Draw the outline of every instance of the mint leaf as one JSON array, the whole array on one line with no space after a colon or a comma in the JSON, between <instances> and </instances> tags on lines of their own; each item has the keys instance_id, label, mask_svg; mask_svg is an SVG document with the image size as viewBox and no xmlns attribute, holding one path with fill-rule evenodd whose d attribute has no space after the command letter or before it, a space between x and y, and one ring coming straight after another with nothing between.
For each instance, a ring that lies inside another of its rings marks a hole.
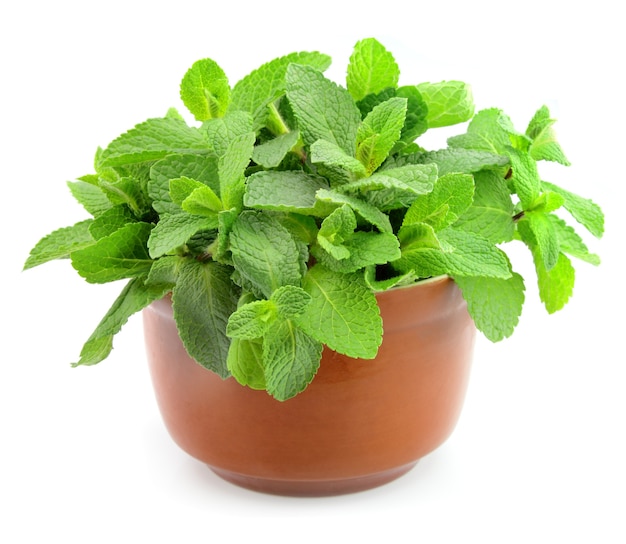
<instances>
[{"instance_id":1,"label":"mint leaf","mask_svg":"<svg viewBox=\"0 0 626 544\"><path fill-rule=\"evenodd\" d=\"M510 336L513 332L518 323L524 301L524 294L525 288L523 278L518 274L514 273L509 279L478 277L464 277L454 278L460 288L468 306L468 310L477 328L491 341L496 342Z\"/></svg>"},{"instance_id":2,"label":"mint leaf","mask_svg":"<svg viewBox=\"0 0 626 544\"><path fill-rule=\"evenodd\" d=\"M343 274L332 272L320 265L315 265L305 275L302 286L311 297L311 302L297 321L298 325L311 336L336 351L349 356L370 359L375 357L382 338L382 322L375 297L360 274Z\"/></svg>"},{"instance_id":3,"label":"mint leaf","mask_svg":"<svg viewBox=\"0 0 626 544\"><path fill-rule=\"evenodd\" d=\"M286 285L277 289L272 293L271 300L275 305L278 312L279 316L285 319L289 319L297 317L303 313L308 305L311 301L310 295L300 287L291 285Z\"/></svg>"},{"instance_id":4,"label":"mint leaf","mask_svg":"<svg viewBox=\"0 0 626 544\"><path fill-rule=\"evenodd\" d=\"M150 285L167 284L174 285L177 281L180 268L185 262L185 258L177 256L167 256L154 261L145 281L146 285Z\"/></svg>"},{"instance_id":5,"label":"mint leaf","mask_svg":"<svg viewBox=\"0 0 626 544\"><path fill-rule=\"evenodd\" d=\"M299 131L292 131L281 135L262 144L255 147L251 158L258 164L266 168L274 168L278 166L297 143L299 139Z\"/></svg>"},{"instance_id":6,"label":"mint leaf","mask_svg":"<svg viewBox=\"0 0 626 544\"><path fill-rule=\"evenodd\" d=\"M329 187L323 178L299 171L264 171L255 173L248 177L244 203L246 207L287 212L294 212L309 215L315 215L319 213L316 207L316 191Z\"/></svg>"},{"instance_id":7,"label":"mint leaf","mask_svg":"<svg viewBox=\"0 0 626 544\"><path fill-rule=\"evenodd\" d=\"M498 155L506 155L508 149L511 145L510 133L505 127L512 125L509 119L501 110L494 108L490 108L478 112L471 120L468 126L466 134L459 135L448 138L447 142L450 147L470 149L486 151Z\"/></svg>"},{"instance_id":8,"label":"mint leaf","mask_svg":"<svg viewBox=\"0 0 626 544\"><path fill-rule=\"evenodd\" d=\"M72 265L82 277L91 283L102 283L140 276L148 272L152 264L152 260L147 251L146 245L153 226L147 223L131 223L85 248L75 251L71 255Z\"/></svg>"},{"instance_id":9,"label":"mint leaf","mask_svg":"<svg viewBox=\"0 0 626 544\"><path fill-rule=\"evenodd\" d=\"M134 278L127 283L123 290L84 345L80 354L80 360L71 366L88 365L94 365L105 359L111 352L113 345L113 336L117 334L132 315L143 309L155 301L160 299L170 291L172 286L168 284L146 285L143 278Z\"/></svg>"},{"instance_id":10,"label":"mint leaf","mask_svg":"<svg viewBox=\"0 0 626 544\"><path fill-rule=\"evenodd\" d=\"M474 114L474 106L471 88L465 83L458 81L445 81L436 83L420 83L417 87L428 108L427 119L429 128L448 126L464 122L470 120Z\"/></svg>"},{"instance_id":11,"label":"mint leaf","mask_svg":"<svg viewBox=\"0 0 626 544\"><path fill-rule=\"evenodd\" d=\"M509 158L487 151L459 148L448 148L424 153L420 157L420 163L435 163L441 176L451 173L476 173L484 168L504 166L509 163Z\"/></svg>"},{"instance_id":12,"label":"mint leaf","mask_svg":"<svg viewBox=\"0 0 626 544\"><path fill-rule=\"evenodd\" d=\"M144 189L139 180L131 177L124 177L112 182L102 178L98 184L112 204L117 205L124 204L128 206L137 217L141 217L148 209L147 199L144 193Z\"/></svg>"},{"instance_id":13,"label":"mint leaf","mask_svg":"<svg viewBox=\"0 0 626 544\"><path fill-rule=\"evenodd\" d=\"M171 155L151 165L150 178L148 185L148 193L153 202L152 206L160 214L181 212L180 206L173 204L170 195L170 180L185 177L199 181L209 186L215 193L219 192L218 159L213 155Z\"/></svg>"},{"instance_id":14,"label":"mint leaf","mask_svg":"<svg viewBox=\"0 0 626 544\"><path fill-rule=\"evenodd\" d=\"M170 180L170 194L172 201L176 204L180 205L183 210L189 213L214 218L216 223L216 214L223 209L223 205L220 199L210 187L201 182L185 177L182 177Z\"/></svg>"},{"instance_id":15,"label":"mint leaf","mask_svg":"<svg viewBox=\"0 0 626 544\"><path fill-rule=\"evenodd\" d=\"M452 224L471 206L474 193L474 185L473 176L466 174L447 174L437 180L431 193L422 196L415 200L404 216L403 226L415 223L425 223L431 225L436 231Z\"/></svg>"},{"instance_id":16,"label":"mint leaf","mask_svg":"<svg viewBox=\"0 0 626 544\"><path fill-rule=\"evenodd\" d=\"M47 262L57 259L68 258L72 252L81 249L88 247L94 243L94 239L89 230L93 220L89 219L69 227L65 227L54 231L43 238L31 249L29 256L24 265L24 270L29 269Z\"/></svg>"},{"instance_id":17,"label":"mint leaf","mask_svg":"<svg viewBox=\"0 0 626 544\"><path fill-rule=\"evenodd\" d=\"M301 52L290 54L273 60L263 65L246 76L237 83L232 90L230 110L241 110L249 112L253 118L253 129L257 131L266 124L268 106L280 97L285 92L285 76L288 66L292 63L310 66L315 69L323 71L330 65L331 59L326 55L316 52Z\"/></svg>"},{"instance_id":18,"label":"mint leaf","mask_svg":"<svg viewBox=\"0 0 626 544\"><path fill-rule=\"evenodd\" d=\"M189 126L183 121L173 118L154 118L137 125L132 129L115 139L100 155L99 168L120 166L161 159L170 154L205 154L209 152L207 140L199 130Z\"/></svg>"},{"instance_id":19,"label":"mint leaf","mask_svg":"<svg viewBox=\"0 0 626 544\"><path fill-rule=\"evenodd\" d=\"M226 328L229 316L236 311L239 291L230 279L232 269L214 262L201 262L187 258L179 270L179 278L173 290L173 302L174 318L182 341L189 355L204 367L224 378L229 376L227 361L230 341L226 334Z\"/></svg>"},{"instance_id":20,"label":"mint leaf","mask_svg":"<svg viewBox=\"0 0 626 544\"><path fill-rule=\"evenodd\" d=\"M353 211L347 204L334 210L330 215L326 217L322 223L317 236L317 240L321 247L337 260L349 258L350 252L343 244L353 233L357 226L357 222Z\"/></svg>"},{"instance_id":21,"label":"mint leaf","mask_svg":"<svg viewBox=\"0 0 626 544\"><path fill-rule=\"evenodd\" d=\"M285 401L303 391L312 380L318 370L323 346L300 329L290 320L284 320L276 323L267 334L263 344L263 358L267 392L280 401Z\"/></svg>"},{"instance_id":22,"label":"mint leaf","mask_svg":"<svg viewBox=\"0 0 626 544\"><path fill-rule=\"evenodd\" d=\"M512 175L510 181L520 199L523 209L528 210L533 208L540 195L541 189L541 181L537 169L536 161L526 153L510 148L508 154L510 159Z\"/></svg>"},{"instance_id":23,"label":"mint leaf","mask_svg":"<svg viewBox=\"0 0 626 544\"><path fill-rule=\"evenodd\" d=\"M299 285L301 277L301 255L297 244L290 232L274 217L261 212L243 211L234 223L230 237L230 247L234 264L236 268L242 276L259 290L268 299L274 290L285 285Z\"/></svg>"},{"instance_id":24,"label":"mint leaf","mask_svg":"<svg viewBox=\"0 0 626 544\"><path fill-rule=\"evenodd\" d=\"M138 222L134 215L126 205L120 205L112 208L103 213L93 221L89 228L89 231L94 240L98 240L111 234L128 224Z\"/></svg>"},{"instance_id":25,"label":"mint leaf","mask_svg":"<svg viewBox=\"0 0 626 544\"><path fill-rule=\"evenodd\" d=\"M546 270L541 256L534 250L533 254L538 280L540 300L544 303L547 311L551 314L563 308L569 299L573 292L575 280L575 271L569 259L561 252L555 265L550 270Z\"/></svg>"},{"instance_id":26,"label":"mint leaf","mask_svg":"<svg viewBox=\"0 0 626 544\"><path fill-rule=\"evenodd\" d=\"M399 241L393 233L383 233L356 231L339 246L331 246L330 248L323 244L319 247L313 246L310 251L318 261L330 270L345 273L351 273L372 265L382 265L400 258Z\"/></svg>"},{"instance_id":27,"label":"mint leaf","mask_svg":"<svg viewBox=\"0 0 626 544\"><path fill-rule=\"evenodd\" d=\"M322 73L310 67L293 64L288 67L286 75L286 94L292 109L305 144L310 145L320 139L335 143L349 155L354 156L357 131L361 121L360 113L349 93L344 89L324 77Z\"/></svg>"},{"instance_id":28,"label":"mint leaf","mask_svg":"<svg viewBox=\"0 0 626 544\"><path fill-rule=\"evenodd\" d=\"M455 225L455 227L466 231L472 232L495 244L512 240L515 232L515 223L513 219L514 211L514 205L505 179L493 171L485 170L474 174L475 191L472 205L464 212Z\"/></svg>"},{"instance_id":29,"label":"mint leaf","mask_svg":"<svg viewBox=\"0 0 626 544\"><path fill-rule=\"evenodd\" d=\"M377 272L381 268L374 266L370 266L365 269L364 278L368 287L375 292L380 292L385 291L394 287L399 287L411 285L415 283L417 279L416 275L412 271L404 274L393 275L389 278L386 274L379 277Z\"/></svg>"},{"instance_id":30,"label":"mint leaf","mask_svg":"<svg viewBox=\"0 0 626 544\"><path fill-rule=\"evenodd\" d=\"M180 88L180 96L185 105L198 121L204 121L208 119L223 116L230 102L230 87L226 75L216 62L207 58L195 62L183 77Z\"/></svg>"},{"instance_id":31,"label":"mint leaf","mask_svg":"<svg viewBox=\"0 0 626 544\"><path fill-rule=\"evenodd\" d=\"M388 216L375 206L356 197L349 195L342 194L336 191L321 189L317 191L316 198L320 203L331 204L337 206L342 206L348 204L352 210L362 217L364 220L378 228L382 232L392 232L393 230Z\"/></svg>"},{"instance_id":32,"label":"mint leaf","mask_svg":"<svg viewBox=\"0 0 626 544\"><path fill-rule=\"evenodd\" d=\"M401 245L402 257L390 264L397 270L402 273L413 271L418 277L423 278L446 274L455 277L482 276L506 279L511 276L510 266L504 253L489 242L472 233L447 228L436 235L432 232L428 235L428 231L424 230L424 237L418 245L412 229L406 243L405 239L406 235L401 228L399 235ZM436 248L436 243L440 244L441 248Z\"/></svg>"},{"instance_id":33,"label":"mint leaf","mask_svg":"<svg viewBox=\"0 0 626 544\"><path fill-rule=\"evenodd\" d=\"M263 363L263 346L262 342L237 338L233 338L230 344L227 361L227 368L239 384L250 387L255 390L266 390L266 384Z\"/></svg>"},{"instance_id":34,"label":"mint leaf","mask_svg":"<svg viewBox=\"0 0 626 544\"><path fill-rule=\"evenodd\" d=\"M422 96L417 86L405 86L397 88L395 96L407 99L407 110L405 122L401 132L400 141L407 144L411 143L419 136L427 131L428 127L428 106Z\"/></svg>"},{"instance_id":35,"label":"mint leaf","mask_svg":"<svg viewBox=\"0 0 626 544\"><path fill-rule=\"evenodd\" d=\"M337 190L345 194L360 195L370 204L383 211L409 207L419 195L428 194L433 188L433 184L437 178L436 167L429 165L408 165L404 167L380 170L376 173L366 178L340 186Z\"/></svg>"},{"instance_id":36,"label":"mint leaf","mask_svg":"<svg viewBox=\"0 0 626 544\"><path fill-rule=\"evenodd\" d=\"M348 154L340 147L336 144L323 140L316 140L310 147L310 160L315 164L323 164L329 167L337 167L357 177L361 177L366 175L366 169L362 162L356 158Z\"/></svg>"},{"instance_id":37,"label":"mint leaf","mask_svg":"<svg viewBox=\"0 0 626 544\"><path fill-rule=\"evenodd\" d=\"M147 245L151 258L156 259L168 253L172 253L182 246L187 243L192 236L201 230L217 228L217 217L213 218L185 213L186 214L166 214L161 217L158 224L153 229L147 242Z\"/></svg>"},{"instance_id":38,"label":"mint leaf","mask_svg":"<svg viewBox=\"0 0 626 544\"><path fill-rule=\"evenodd\" d=\"M112 207L111 201L107 198L105 194L97 184L97 180L93 183L85 181L79 180L80 181L66 182L73 196L84 208L88 212L93 216L97 217Z\"/></svg>"},{"instance_id":39,"label":"mint leaf","mask_svg":"<svg viewBox=\"0 0 626 544\"><path fill-rule=\"evenodd\" d=\"M581 238L575 231L575 230L554 214L549 214L548 217L554 227L558 240L558 244L561 251L596 266L600 264L600 259L596 254L591 254Z\"/></svg>"},{"instance_id":40,"label":"mint leaf","mask_svg":"<svg viewBox=\"0 0 626 544\"><path fill-rule=\"evenodd\" d=\"M348 65L346 82L348 90L356 102L368 95L378 93L389 87L397 87L400 72L392 54L379 42L373 38L368 38L358 42L355 46Z\"/></svg>"},{"instance_id":41,"label":"mint leaf","mask_svg":"<svg viewBox=\"0 0 626 544\"><path fill-rule=\"evenodd\" d=\"M229 318L226 330L227 336L242 339L251 340L261 338L272 324L277 318L277 313L276 304L268 300L256 300L245 304L236 310Z\"/></svg>"},{"instance_id":42,"label":"mint leaf","mask_svg":"<svg viewBox=\"0 0 626 544\"><path fill-rule=\"evenodd\" d=\"M224 209L229 209L234 208L241 211L243 205L243 197L245 190L245 171L250 162L255 142L255 137L254 133L250 132L237 137L228 145L224 154L219 158L218 168L220 183L220 195Z\"/></svg>"},{"instance_id":43,"label":"mint leaf","mask_svg":"<svg viewBox=\"0 0 626 544\"><path fill-rule=\"evenodd\" d=\"M247 112L241 111L230 111L223 117L211 119L202 124L211 148L218 158L225 154L228 147L235 139L251 132L254 132L252 116Z\"/></svg>"},{"instance_id":44,"label":"mint leaf","mask_svg":"<svg viewBox=\"0 0 626 544\"><path fill-rule=\"evenodd\" d=\"M375 171L387 157L394 145L399 139L404 125L407 111L407 100L403 98L392 98L376 106L368 114L359 127L357 133L357 144L356 157L365 167L368 175Z\"/></svg>"},{"instance_id":45,"label":"mint leaf","mask_svg":"<svg viewBox=\"0 0 626 544\"><path fill-rule=\"evenodd\" d=\"M545 160L557 162L566 166L570 164L556 138L556 134L553 127L556 120L550 118L550 114L547 106L542 106L535 114L530 122L526 132L527 136L532 139L532 143L529 149L530 155L536 160Z\"/></svg>"},{"instance_id":46,"label":"mint leaf","mask_svg":"<svg viewBox=\"0 0 626 544\"><path fill-rule=\"evenodd\" d=\"M541 212L528 212L520 222L526 222L533 234L533 238L536 245L536 250L541 257L545 269L549 271L555 266L559 258L560 250L559 241L554 225L549 219L548 214ZM519 230L523 240L525 237L525 230L522 223Z\"/></svg>"},{"instance_id":47,"label":"mint leaf","mask_svg":"<svg viewBox=\"0 0 626 544\"><path fill-rule=\"evenodd\" d=\"M564 199L564 206L572 216L592 234L599 238L603 235L604 229L604 215L600 207L592 201L579 196L548 182L542 182L543 188L560 194Z\"/></svg>"}]
</instances>

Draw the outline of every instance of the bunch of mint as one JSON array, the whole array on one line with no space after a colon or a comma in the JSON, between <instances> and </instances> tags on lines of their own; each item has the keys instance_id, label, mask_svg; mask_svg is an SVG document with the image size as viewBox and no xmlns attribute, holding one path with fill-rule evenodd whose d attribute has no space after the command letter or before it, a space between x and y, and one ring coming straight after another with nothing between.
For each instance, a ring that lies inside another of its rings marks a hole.
<instances>
[{"instance_id":1,"label":"bunch of mint","mask_svg":"<svg viewBox=\"0 0 626 544\"><path fill-rule=\"evenodd\" d=\"M384 329L374 293L440 275L449 275L460 286L477 327L494 342L510 335L518 321L524 299L524 283L499 245L519 239L530 248L536 266L540 295L549 313L561 309L573 292L574 272L569 255L598 265L578 234L554 211L563 208L597 238L603 234L603 216L599 206L539 178L537 161L568 162L554 135L553 120L545 106L538 110L524 133L517 132L504 112L492 108L475 114L469 86L458 81L399 86L399 69L391 53L373 38L357 42L349 62L345 89L323 76L331 58L316 51L290 54L262 65L231 88L223 70L211 59L198 60L185 75L180 86L181 99L197 122L192 127L174 110L136 126L96 153L95 172L68 184L73 195L93 217L45 236L32 250L24 268L67 256L80 276L93 283L131 279L84 346L77 365L92 365L108 357L114 336L130 316L171 292L175 322L187 351L198 363L220 375L285 400L304 390L317 371L323 346L355 358L375 358ZM468 122L466 133L448 139L448 148L429 152L415 142L427 129Z\"/></svg>"}]
</instances>

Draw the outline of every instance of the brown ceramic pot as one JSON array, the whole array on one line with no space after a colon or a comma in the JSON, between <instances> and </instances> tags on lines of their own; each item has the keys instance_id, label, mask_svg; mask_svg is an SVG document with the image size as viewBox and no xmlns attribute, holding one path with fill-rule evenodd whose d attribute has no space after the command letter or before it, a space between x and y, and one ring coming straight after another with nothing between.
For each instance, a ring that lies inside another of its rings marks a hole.
<instances>
[{"instance_id":1,"label":"brown ceramic pot","mask_svg":"<svg viewBox=\"0 0 626 544\"><path fill-rule=\"evenodd\" d=\"M222 478L249 489L277 494L311 496L339 494L363 490L389 482L411 469L419 459L443 443L453 430L459 416L467 386L474 343L475 329L459 289L451 279L442 277L405 288L393 289L377 295L384 326L383 342L376 360L353 360L325 348L318 375L303 393L285 402L276 401L264 392L242 387L232 378L224 380L197 364L186 354L174 324L170 299L165 298L152 304L143 313L148 358L157 401L168 431L179 446L189 454L205 463Z\"/></svg>"}]
</instances>

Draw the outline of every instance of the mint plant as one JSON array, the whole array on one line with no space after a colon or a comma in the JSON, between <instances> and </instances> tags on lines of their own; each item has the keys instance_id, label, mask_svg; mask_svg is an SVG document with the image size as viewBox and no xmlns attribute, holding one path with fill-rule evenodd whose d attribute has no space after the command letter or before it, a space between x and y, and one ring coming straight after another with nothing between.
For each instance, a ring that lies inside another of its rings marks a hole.
<instances>
[{"instance_id":1,"label":"mint plant","mask_svg":"<svg viewBox=\"0 0 626 544\"><path fill-rule=\"evenodd\" d=\"M179 96L195 120L188 124L176 110L137 125L96 153L95 172L69 183L70 192L92 217L47 235L32 249L24 268L65 257L88 283L128 280L122 292L86 342L75 365L94 365L109 356L114 336L132 315L171 292L174 318L186 350L202 367L285 401L305 389L317 373L323 345L354 358L374 359L383 337L383 326L374 293L442 275L451 276L461 289L477 328L494 342L509 336L517 325L524 301L524 282L501 247L507 242L521 242L529 248L536 268L540 297L549 313L562 309L573 292L574 274L571 256L596 265L600 262L560 214L562 210L598 238L603 234L603 214L596 204L542 179L537 166L541 160L570 165L556 138L548 108L541 107L522 133L499 108L475 112L469 85L455 81L399 86L400 72L392 54L373 38L357 42L347 68L345 88L323 76L331 58L318 52L295 53L267 62L231 87L223 69L212 59L198 60L183 77ZM418 140L428 129L467 123L464 133L449 138L446 149L426 150Z\"/></svg>"}]
</instances>

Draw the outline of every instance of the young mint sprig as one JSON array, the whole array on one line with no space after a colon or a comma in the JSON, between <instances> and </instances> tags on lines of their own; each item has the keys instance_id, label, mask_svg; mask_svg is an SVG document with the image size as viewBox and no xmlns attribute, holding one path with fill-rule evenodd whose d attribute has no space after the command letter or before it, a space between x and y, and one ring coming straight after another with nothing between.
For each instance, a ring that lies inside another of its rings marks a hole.
<instances>
[{"instance_id":1,"label":"young mint sprig","mask_svg":"<svg viewBox=\"0 0 626 544\"><path fill-rule=\"evenodd\" d=\"M475 113L470 86L457 81L400 85L400 70L392 54L373 37L358 41L349 60L345 87L323 76L331 58L319 52L297 52L269 61L231 87L224 70L212 59L200 59L184 74L179 95L195 121L189 125L175 109L133 127L96 153L95 172L69 183L70 192L92 217L49 234L32 249L24 268L65 257L89 283L127 280L126 286L83 347L78 365L92 365L108 357L114 336L130 316L171 292L174 318L185 349L200 364L225 379L231 376L244 386L264 390L282 402L302 392L316 375L324 346L353 358L374 359L384 335L375 293L444 274L453 278L461 289L476 326L493 342L509 336L517 325L525 297L525 280L514 271L504 246L519 240L529 248L536 268L540 297L550 313L564 307L575 284L572 257L597 265L600 259L589 251L580 235L560 215L564 209L596 238L603 234L604 218L598 205L541 178L539 160L570 164L555 137L554 122L546 106L539 109L524 132L518 132L504 113L495 107ZM446 149L427 150L416 140L429 129L468 122L465 132L449 139Z\"/></svg>"}]
</instances>

